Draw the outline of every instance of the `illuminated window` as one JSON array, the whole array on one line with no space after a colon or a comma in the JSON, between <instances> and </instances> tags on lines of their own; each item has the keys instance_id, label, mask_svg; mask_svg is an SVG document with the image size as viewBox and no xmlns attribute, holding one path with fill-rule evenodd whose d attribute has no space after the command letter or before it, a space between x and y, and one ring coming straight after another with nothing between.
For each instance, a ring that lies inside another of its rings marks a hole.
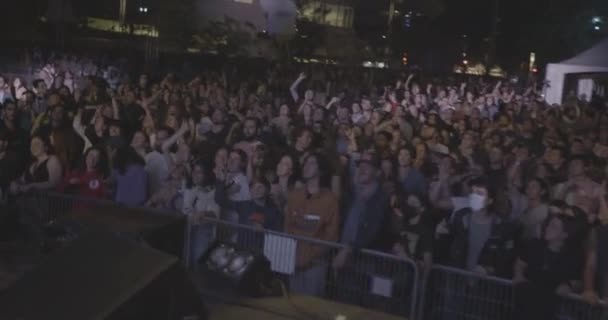
<instances>
[{"instance_id":1,"label":"illuminated window","mask_svg":"<svg viewBox=\"0 0 608 320\"><path fill-rule=\"evenodd\" d=\"M233 0L234 2L246 4L253 4L253 0Z\"/></svg>"},{"instance_id":2,"label":"illuminated window","mask_svg":"<svg viewBox=\"0 0 608 320\"><path fill-rule=\"evenodd\" d=\"M325 25L344 28L352 28L353 22L354 11L352 7L341 5L328 3L321 1L311 1L303 6L300 12L300 16L314 22Z\"/></svg>"}]
</instances>

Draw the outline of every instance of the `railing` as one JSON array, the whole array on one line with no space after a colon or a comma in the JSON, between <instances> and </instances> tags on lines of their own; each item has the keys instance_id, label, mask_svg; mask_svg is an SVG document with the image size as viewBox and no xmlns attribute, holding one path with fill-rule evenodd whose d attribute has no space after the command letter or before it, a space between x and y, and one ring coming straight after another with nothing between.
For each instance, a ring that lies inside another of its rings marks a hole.
<instances>
[{"instance_id":1,"label":"railing","mask_svg":"<svg viewBox=\"0 0 608 320\"><path fill-rule=\"evenodd\" d=\"M214 240L234 243L240 248L263 253L270 262L272 270L277 278L283 280L291 293L314 296L343 303L356 305L371 309L414 319L418 285L418 270L416 264L412 261L383 253L364 249L350 254L341 268L333 269L332 264L333 260L345 247L341 244L251 227L214 219L206 219L196 226L191 226L190 239L190 252L203 251L199 246L207 246Z\"/></svg>"},{"instance_id":2,"label":"railing","mask_svg":"<svg viewBox=\"0 0 608 320\"><path fill-rule=\"evenodd\" d=\"M420 319L495 319L512 319L514 310L514 294L512 284L510 280L481 275L460 269L436 265L431 268L425 280L423 297L420 306Z\"/></svg>"},{"instance_id":3,"label":"railing","mask_svg":"<svg viewBox=\"0 0 608 320\"><path fill-rule=\"evenodd\" d=\"M309 295L401 316L408 319L431 320L456 319L460 320L505 319L517 318L516 288L510 280L477 274L455 268L433 265L423 277L415 261L380 252L368 250L352 251L341 268L333 268L333 261L345 247L341 244L297 236L214 219L205 219L195 224L185 223L182 260L185 265L193 269L198 265L195 260L215 241L230 242L243 249L263 253L270 262L273 273L285 283L290 293ZM27 222L39 226L51 225L60 222L63 218L84 213L99 215L112 211L114 215L122 210L141 215L151 214L177 216L184 217L181 213L145 208L128 208L109 201L85 199L59 194L29 194L20 197L14 204L21 210L29 212L25 217ZM608 320L608 305L604 302L593 305L587 303L578 295L559 296L555 302L555 320Z\"/></svg>"},{"instance_id":4,"label":"railing","mask_svg":"<svg viewBox=\"0 0 608 320\"><path fill-rule=\"evenodd\" d=\"M582 296L573 294L570 294L565 296L559 297L558 306L556 314L556 319L561 320L608 320L608 303L605 301L599 301L595 304L590 304L583 300Z\"/></svg>"}]
</instances>

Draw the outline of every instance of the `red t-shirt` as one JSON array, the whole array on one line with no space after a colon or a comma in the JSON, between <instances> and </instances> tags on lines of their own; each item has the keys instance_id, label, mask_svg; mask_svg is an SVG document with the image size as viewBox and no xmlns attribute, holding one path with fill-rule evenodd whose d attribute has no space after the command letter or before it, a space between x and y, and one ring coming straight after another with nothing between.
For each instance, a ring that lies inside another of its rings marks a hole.
<instances>
[{"instance_id":1,"label":"red t-shirt","mask_svg":"<svg viewBox=\"0 0 608 320\"><path fill-rule=\"evenodd\" d=\"M67 192L81 197L101 199L106 198L106 191L103 182L103 177L98 171L83 171L79 170L66 173L64 178L58 189L61 192ZM78 183L74 184L69 182L74 179L78 180Z\"/></svg>"}]
</instances>

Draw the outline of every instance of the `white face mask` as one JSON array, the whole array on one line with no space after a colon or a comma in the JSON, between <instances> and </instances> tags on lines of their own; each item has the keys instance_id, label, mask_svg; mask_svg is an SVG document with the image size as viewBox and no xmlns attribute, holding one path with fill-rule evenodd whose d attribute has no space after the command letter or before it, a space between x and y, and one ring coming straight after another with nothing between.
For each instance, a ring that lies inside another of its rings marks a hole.
<instances>
[{"instance_id":1,"label":"white face mask","mask_svg":"<svg viewBox=\"0 0 608 320\"><path fill-rule=\"evenodd\" d=\"M477 211L482 210L485 206L485 202L486 198L483 196L474 193L469 195L469 206L473 211Z\"/></svg>"}]
</instances>

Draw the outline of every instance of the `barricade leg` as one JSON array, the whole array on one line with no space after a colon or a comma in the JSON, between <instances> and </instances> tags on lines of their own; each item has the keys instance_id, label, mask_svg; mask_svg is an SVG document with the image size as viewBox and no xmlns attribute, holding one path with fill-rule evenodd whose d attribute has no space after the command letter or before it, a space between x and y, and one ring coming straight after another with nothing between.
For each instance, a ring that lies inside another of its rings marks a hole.
<instances>
[{"instance_id":1,"label":"barricade leg","mask_svg":"<svg viewBox=\"0 0 608 320\"><path fill-rule=\"evenodd\" d=\"M295 274L290 277L289 282L289 288L292 293L320 297L325 297L325 291L327 275L327 265L319 264L303 270L297 270Z\"/></svg>"}]
</instances>

